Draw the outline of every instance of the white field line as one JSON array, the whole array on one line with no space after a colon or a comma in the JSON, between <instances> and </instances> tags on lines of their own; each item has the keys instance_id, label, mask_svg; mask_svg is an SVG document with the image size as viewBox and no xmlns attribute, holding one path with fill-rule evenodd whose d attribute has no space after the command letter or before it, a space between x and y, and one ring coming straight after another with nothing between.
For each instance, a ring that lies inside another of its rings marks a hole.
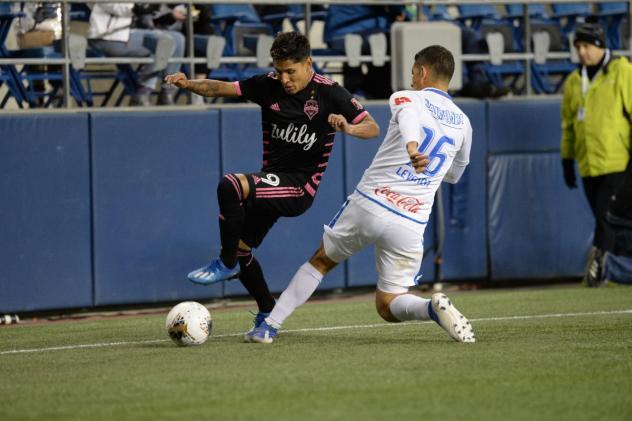
<instances>
[{"instance_id":1,"label":"white field line","mask_svg":"<svg viewBox=\"0 0 632 421\"><path fill-rule=\"evenodd\" d=\"M109 342L90 344L82 344L41 348L21 349L0 351L0 355L18 354L69 350L91 348L96 348L120 346L168 342L170 339L156 339L154 340L131 341L115 342ZM540 319L591 316L627 314L632 314L632 309L625 310L603 311L589 312L567 313L559 313L535 315L492 317L470 319L471 322L484 322ZM285 333L312 332L374 328L405 326L416 324L431 324L435 322L431 321L424 321L422 322L388 323L383 323L359 325L348 325L297 329L281 330ZM234 337L242 336L243 332L210 336L211 340L215 338Z\"/></svg>"}]
</instances>

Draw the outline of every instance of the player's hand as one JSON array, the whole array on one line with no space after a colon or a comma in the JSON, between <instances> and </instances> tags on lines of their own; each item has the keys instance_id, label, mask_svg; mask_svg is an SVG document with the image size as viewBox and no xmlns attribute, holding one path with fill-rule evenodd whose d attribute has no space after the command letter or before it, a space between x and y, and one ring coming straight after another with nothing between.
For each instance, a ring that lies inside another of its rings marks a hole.
<instances>
[{"instance_id":1,"label":"player's hand","mask_svg":"<svg viewBox=\"0 0 632 421\"><path fill-rule=\"evenodd\" d=\"M339 114L330 114L328 117L328 123L337 131L348 133L349 124L344 116L343 116Z\"/></svg>"},{"instance_id":2,"label":"player's hand","mask_svg":"<svg viewBox=\"0 0 632 421\"><path fill-rule=\"evenodd\" d=\"M421 173L425 171L430 161L427 155L424 155L416 150L415 152L409 155L411 160L411 164L415 170L417 174Z\"/></svg>"},{"instance_id":3,"label":"player's hand","mask_svg":"<svg viewBox=\"0 0 632 421\"><path fill-rule=\"evenodd\" d=\"M423 154L418 151L418 143L415 141L411 141L406 144L406 148L413 167L416 173L421 173L425 171L430 161L429 160L428 156Z\"/></svg>"},{"instance_id":4,"label":"player's hand","mask_svg":"<svg viewBox=\"0 0 632 421\"><path fill-rule=\"evenodd\" d=\"M183 73L179 72L177 73L168 75L164 78L164 82L171 85L175 86L179 88L184 88L186 89L188 81L187 76Z\"/></svg>"},{"instance_id":5,"label":"player's hand","mask_svg":"<svg viewBox=\"0 0 632 421\"><path fill-rule=\"evenodd\" d=\"M564 181L568 188L572 189L577 188L576 176L575 171L574 164L574 160L570 159L563 159L562 161Z\"/></svg>"}]
</instances>

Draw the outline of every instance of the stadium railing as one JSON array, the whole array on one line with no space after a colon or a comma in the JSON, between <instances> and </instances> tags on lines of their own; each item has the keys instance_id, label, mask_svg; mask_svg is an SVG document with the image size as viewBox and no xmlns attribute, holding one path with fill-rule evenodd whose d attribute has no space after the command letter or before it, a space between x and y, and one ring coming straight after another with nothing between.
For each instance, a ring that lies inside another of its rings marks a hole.
<instances>
[{"instance_id":1,"label":"stadium railing","mask_svg":"<svg viewBox=\"0 0 632 421\"><path fill-rule=\"evenodd\" d=\"M70 42L70 34L71 4L80 2L66 0L26 0L26 2L47 3L62 3L62 57L54 58L0 58L0 65L24 65L33 64L62 65L61 78L63 82L63 107L72 108L79 103L72 100L73 92L73 69L80 70L84 65L109 64L133 64L152 63L154 58L85 57L71 53ZM460 5L465 6L481 5L481 1L471 0L379 0L375 1L359 0L287 0L283 3L294 8L304 4L304 32L309 33L312 21L311 9L313 5L343 4L400 5L412 5L417 9L416 20L421 20L423 11L431 7L440 7ZM503 61L515 61L524 63L524 79L531 82L533 69L530 64L537 58L541 60L570 60L574 58L571 51L550 51L536 56L530 42L523 42L524 50L519 52L505 52L495 56ZM487 0L484 5L523 5L523 15L522 20L524 28L523 35L525 40L532 38L530 20L532 15L529 6L539 7L543 4L559 7L567 5L570 7L578 2L567 0L547 0L534 2L522 0ZM193 76L195 64L209 64L212 60L208 57L195 57L192 13L187 13L187 34L188 56L181 59L169 58L168 63L185 63L190 76ZM261 65L261 57L253 56L222 56L217 61L219 65L242 64ZM374 60L369 54L351 58L344 55L320 56L315 57L318 62L332 62L345 63L351 60L362 63ZM474 61L491 62L492 54L484 54L465 54L457 55L457 59L463 62ZM616 4L620 9L622 2L613 0L587 2L593 7L596 15L608 4ZM195 4L245 4L240 0L198 0ZM278 0L258 0L246 4L278 4ZM632 56L632 42L628 50L616 50L615 54ZM532 83L525 83L527 96L534 94ZM169 3L165 0L146 0L142 3ZM632 0L628 1L628 25L632 26L632 21L629 17L629 12ZM190 11L194 3L189 1L184 3ZM110 1L96 0L91 3L104 3ZM390 57L386 55L385 60L390 62ZM0 4L9 2L0 0Z\"/></svg>"}]
</instances>

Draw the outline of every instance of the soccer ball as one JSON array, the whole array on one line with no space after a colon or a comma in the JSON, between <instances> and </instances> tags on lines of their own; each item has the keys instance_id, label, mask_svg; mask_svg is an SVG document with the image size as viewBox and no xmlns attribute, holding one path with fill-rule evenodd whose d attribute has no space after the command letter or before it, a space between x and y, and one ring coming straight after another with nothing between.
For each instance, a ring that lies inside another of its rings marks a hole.
<instances>
[{"instance_id":1,"label":"soccer ball","mask_svg":"<svg viewBox=\"0 0 632 421\"><path fill-rule=\"evenodd\" d=\"M196 302L190 301L180 303L173 307L168 314L166 320L166 329L171 339L178 345L182 346L199 345L204 343L210 335L212 327L212 322L210 314L206 307Z\"/></svg>"}]
</instances>

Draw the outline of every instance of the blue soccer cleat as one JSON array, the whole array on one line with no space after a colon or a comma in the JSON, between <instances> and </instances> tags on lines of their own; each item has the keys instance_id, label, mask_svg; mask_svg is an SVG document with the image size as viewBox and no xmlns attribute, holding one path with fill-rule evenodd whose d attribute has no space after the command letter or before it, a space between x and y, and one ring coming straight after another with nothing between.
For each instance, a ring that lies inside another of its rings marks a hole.
<instances>
[{"instance_id":1,"label":"blue soccer cleat","mask_svg":"<svg viewBox=\"0 0 632 421\"><path fill-rule=\"evenodd\" d=\"M255 328L251 337L251 342L255 342L265 344L271 344L278 334L278 329L271 326L264 320L264 321L259 327Z\"/></svg>"},{"instance_id":2,"label":"blue soccer cleat","mask_svg":"<svg viewBox=\"0 0 632 421\"><path fill-rule=\"evenodd\" d=\"M212 261L207 265L203 267L190 272L187 276L190 281L197 284L206 285L210 285L219 282L236 278L239 274L239 267L230 268L226 267L222 261L219 258Z\"/></svg>"},{"instance_id":3,"label":"blue soccer cleat","mask_svg":"<svg viewBox=\"0 0 632 421\"><path fill-rule=\"evenodd\" d=\"M265 318L269 316L270 314L271 313L262 312L258 312L255 316L254 320L253 321L253 326L244 336L244 341L247 342L252 342L252 337L255 331L261 324L265 322Z\"/></svg>"}]
</instances>

